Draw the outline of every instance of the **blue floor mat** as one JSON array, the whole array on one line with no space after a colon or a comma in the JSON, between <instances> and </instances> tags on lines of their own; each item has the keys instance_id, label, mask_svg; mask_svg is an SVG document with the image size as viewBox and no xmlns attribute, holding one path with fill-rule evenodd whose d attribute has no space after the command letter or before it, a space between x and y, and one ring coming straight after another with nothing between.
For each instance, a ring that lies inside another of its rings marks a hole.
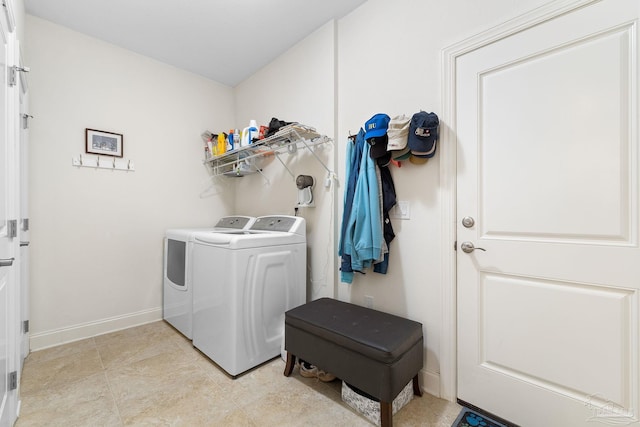
<instances>
[{"instance_id":1,"label":"blue floor mat","mask_svg":"<svg viewBox=\"0 0 640 427\"><path fill-rule=\"evenodd\" d=\"M507 427L503 424L495 421L489 418L484 415L479 414L467 408L463 408L459 415L452 425L452 427Z\"/></svg>"}]
</instances>

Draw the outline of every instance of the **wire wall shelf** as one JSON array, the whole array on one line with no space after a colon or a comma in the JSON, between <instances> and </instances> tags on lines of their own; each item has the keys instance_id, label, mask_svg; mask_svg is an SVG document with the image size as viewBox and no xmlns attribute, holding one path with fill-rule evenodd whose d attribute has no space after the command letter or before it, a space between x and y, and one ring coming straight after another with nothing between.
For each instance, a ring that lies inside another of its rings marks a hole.
<instances>
[{"instance_id":1,"label":"wire wall shelf","mask_svg":"<svg viewBox=\"0 0 640 427\"><path fill-rule=\"evenodd\" d=\"M319 134L314 128L299 124L292 124L280 128L277 133L264 139L258 140L247 146L232 150L220 155L209 158L204 161L211 169L213 176L241 177L249 174L262 173L256 161L261 158L275 156L293 178L295 176L280 157L283 154L294 154L299 149L307 149L322 165L329 174L333 173L317 155L312 148L318 145L332 141L327 137Z\"/></svg>"}]
</instances>

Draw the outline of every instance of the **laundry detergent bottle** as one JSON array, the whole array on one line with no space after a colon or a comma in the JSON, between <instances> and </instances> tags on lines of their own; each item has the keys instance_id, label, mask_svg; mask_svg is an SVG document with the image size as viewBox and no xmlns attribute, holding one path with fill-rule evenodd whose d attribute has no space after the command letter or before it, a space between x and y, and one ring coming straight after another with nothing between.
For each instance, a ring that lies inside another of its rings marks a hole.
<instances>
[{"instance_id":1,"label":"laundry detergent bottle","mask_svg":"<svg viewBox=\"0 0 640 427\"><path fill-rule=\"evenodd\" d=\"M234 135L234 131L232 128L229 132L227 139L227 151L231 151L234 150L235 147L234 142L234 137L237 137Z\"/></svg>"},{"instance_id":2,"label":"laundry detergent bottle","mask_svg":"<svg viewBox=\"0 0 640 427\"><path fill-rule=\"evenodd\" d=\"M249 126L243 129L242 133L241 146L247 146L252 143L253 139L258 137L258 131L257 122L254 120L250 120Z\"/></svg>"},{"instance_id":3,"label":"laundry detergent bottle","mask_svg":"<svg viewBox=\"0 0 640 427\"><path fill-rule=\"evenodd\" d=\"M224 133L219 133L218 136L216 147L215 146L216 155L221 155L225 153L226 151L226 138Z\"/></svg>"}]
</instances>

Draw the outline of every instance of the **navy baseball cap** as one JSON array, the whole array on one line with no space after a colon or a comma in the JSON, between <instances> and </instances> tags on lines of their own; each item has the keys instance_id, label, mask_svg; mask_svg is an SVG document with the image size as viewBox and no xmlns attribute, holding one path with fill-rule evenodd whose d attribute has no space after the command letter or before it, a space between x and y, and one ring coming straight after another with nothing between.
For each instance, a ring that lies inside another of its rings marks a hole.
<instances>
[{"instance_id":1,"label":"navy baseball cap","mask_svg":"<svg viewBox=\"0 0 640 427\"><path fill-rule=\"evenodd\" d=\"M437 145L439 120L435 113L428 113L421 111L413 115L410 126L408 138L408 145L413 156L425 158L432 158L435 154Z\"/></svg>"}]
</instances>

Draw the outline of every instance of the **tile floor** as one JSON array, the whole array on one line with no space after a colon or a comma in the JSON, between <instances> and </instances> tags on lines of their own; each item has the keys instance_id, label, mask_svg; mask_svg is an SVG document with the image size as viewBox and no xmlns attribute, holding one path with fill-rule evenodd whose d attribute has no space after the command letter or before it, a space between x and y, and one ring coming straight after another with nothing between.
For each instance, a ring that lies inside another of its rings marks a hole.
<instances>
[{"instance_id":1,"label":"tile floor","mask_svg":"<svg viewBox=\"0 0 640 427\"><path fill-rule=\"evenodd\" d=\"M192 346L190 342L165 322L161 321L31 353L26 360L21 382L22 408L16 427L39 426L269 426L372 426L370 422L341 402L339 381L328 383L301 377L296 369L289 378L283 376L284 362L277 358L233 380ZM417 426L450 427L460 410L460 406L426 394L415 398L394 417L394 426Z\"/></svg>"}]
</instances>

